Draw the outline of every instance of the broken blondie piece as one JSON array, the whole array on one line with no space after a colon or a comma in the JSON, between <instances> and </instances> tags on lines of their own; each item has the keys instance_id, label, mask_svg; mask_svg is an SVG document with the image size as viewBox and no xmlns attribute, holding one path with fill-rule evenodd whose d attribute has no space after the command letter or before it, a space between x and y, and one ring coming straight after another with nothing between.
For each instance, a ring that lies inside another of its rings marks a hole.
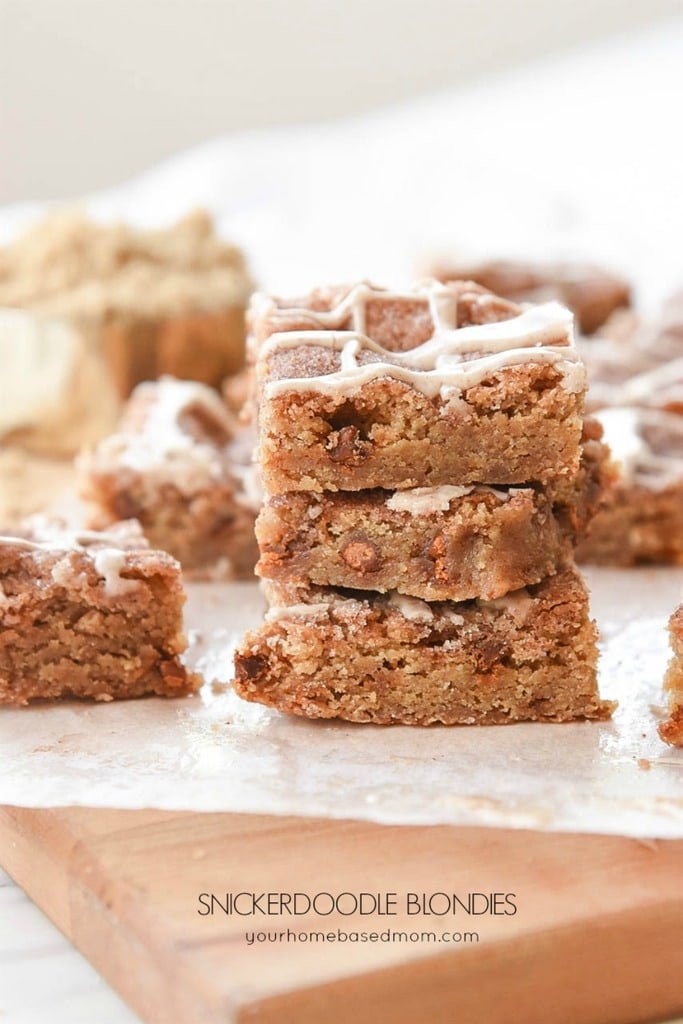
<instances>
[{"instance_id":1,"label":"broken blondie piece","mask_svg":"<svg viewBox=\"0 0 683 1024\"><path fill-rule=\"evenodd\" d=\"M0 252L0 339L6 395L0 415L0 436L46 454L74 453L81 445L99 439L113 426L121 404L137 383L167 374L219 386L226 376L238 372L244 363L246 302L253 287L241 251L219 239L209 214L199 210L165 230L143 231L126 224L96 224L77 212L54 213Z\"/></svg>"},{"instance_id":2,"label":"broken blondie piece","mask_svg":"<svg viewBox=\"0 0 683 1024\"><path fill-rule=\"evenodd\" d=\"M669 694L669 717L659 724L658 731L661 738L667 744L677 747L683 747L683 604L675 610L669 621L669 632L673 654L665 678L664 685Z\"/></svg>"},{"instance_id":3,"label":"broken blondie piece","mask_svg":"<svg viewBox=\"0 0 683 1024\"><path fill-rule=\"evenodd\" d=\"M611 450L617 469L614 485L607 493L603 507L591 522L586 536L577 549L577 560L585 563L625 566L648 563L683 564L683 416L659 407L607 407L594 415L604 428L604 438Z\"/></svg>"},{"instance_id":4,"label":"broken blondie piece","mask_svg":"<svg viewBox=\"0 0 683 1024\"><path fill-rule=\"evenodd\" d=\"M198 383L167 378L137 386L127 405L119 429L80 460L83 494L95 508L92 525L103 526L121 519L137 518L151 545L172 554L194 576L228 579L252 578L257 555L254 522L261 501L252 459L254 440L252 429L240 425L214 390Z\"/></svg>"},{"instance_id":5,"label":"broken blondie piece","mask_svg":"<svg viewBox=\"0 0 683 1024\"><path fill-rule=\"evenodd\" d=\"M299 303L259 298L252 305L251 326L257 361L260 445L259 456L264 485L270 495L296 491L403 489L446 485L543 483L578 472L586 379L573 339L571 313L554 302L526 309L498 298L475 284L427 282L406 293L393 293L368 285L318 291Z\"/></svg>"},{"instance_id":6,"label":"broken blondie piece","mask_svg":"<svg viewBox=\"0 0 683 1024\"><path fill-rule=\"evenodd\" d=\"M151 550L136 524L120 524L107 533L70 531L62 525L36 520L20 533L0 536L0 703L23 705L32 700L71 697L111 700L147 695L179 696L196 691L200 680L186 670L179 658L187 645L182 630L182 608L185 600L178 563L165 553Z\"/></svg>"},{"instance_id":7,"label":"broken blondie piece","mask_svg":"<svg viewBox=\"0 0 683 1024\"><path fill-rule=\"evenodd\" d=\"M520 721L564 721L610 717L611 705L600 700L596 684L596 628L588 616L588 595L579 574L572 567L537 584L492 601L440 602L430 604L404 595L368 593L268 583L267 592L271 607L263 624L244 638L235 660L235 690L243 699L259 702L291 714L379 724L499 724Z\"/></svg>"}]
</instances>

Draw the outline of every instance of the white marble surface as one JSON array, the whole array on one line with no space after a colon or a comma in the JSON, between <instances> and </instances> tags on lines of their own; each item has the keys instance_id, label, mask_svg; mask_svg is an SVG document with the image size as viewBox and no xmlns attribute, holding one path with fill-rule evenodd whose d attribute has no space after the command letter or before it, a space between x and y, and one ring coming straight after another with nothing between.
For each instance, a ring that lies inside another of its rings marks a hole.
<instances>
[{"instance_id":1,"label":"white marble surface","mask_svg":"<svg viewBox=\"0 0 683 1024\"><path fill-rule=\"evenodd\" d=\"M0 1024L122 1024L140 1024L139 1019L104 982L90 964L81 956L12 880L0 868Z\"/></svg>"}]
</instances>

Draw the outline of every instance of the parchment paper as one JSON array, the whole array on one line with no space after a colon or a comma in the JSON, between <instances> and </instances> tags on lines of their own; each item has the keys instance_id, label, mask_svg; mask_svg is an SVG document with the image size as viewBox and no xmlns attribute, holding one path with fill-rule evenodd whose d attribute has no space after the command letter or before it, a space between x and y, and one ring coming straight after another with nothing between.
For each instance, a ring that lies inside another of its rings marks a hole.
<instances>
[{"instance_id":1,"label":"parchment paper","mask_svg":"<svg viewBox=\"0 0 683 1024\"><path fill-rule=\"evenodd\" d=\"M225 684L231 673L231 651L245 628L260 621L263 606L257 584L208 584L191 587L187 619L192 641L188 659L208 680L199 696L172 702L157 698L106 705L71 704L0 710L0 803L46 806L72 804L353 817L388 823L452 823L624 834L644 837L683 838L683 752L666 748L655 733L663 702L661 681L668 655L665 621L682 594L683 570L593 570L588 574L603 641L601 688L604 696L620 700L613 722L485 727L384 728L292 719L237 698Z\"/></svg>"}]
</instances>

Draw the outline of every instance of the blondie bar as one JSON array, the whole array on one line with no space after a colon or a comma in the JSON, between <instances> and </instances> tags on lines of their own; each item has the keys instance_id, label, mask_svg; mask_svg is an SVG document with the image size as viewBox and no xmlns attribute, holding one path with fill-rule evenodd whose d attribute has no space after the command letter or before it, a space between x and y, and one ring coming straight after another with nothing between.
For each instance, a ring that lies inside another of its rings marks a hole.
<instances>
[{"instance_id":1,"label":"blondie bar","mask_svg":"<svg viewBox=\"0 0 683 1024\"><path fill-rule=\"evenodd\" d=\"M0 702L20 705L36 699L70 696L107 700L154 694L176 697L196 690L200 679L188 673L178 657L187 646L182 630L182 607L185 600L178 563L167 555L150 549L136 524L120 524L108 533L70 532L62 525L36 521L20 533L0 536Z\"/></svg>"},{"instance_id":2,"label":"blondie bar","mask_svg":"<svg viewBox=\"0 0 683 1024\"><path fill-rule=\"evenodd\" d=\"M260 501L252 458L254 443L253 431L240 425L214 390L198 383L165 378L138 386L129 400L118 432L103 440L92 452L79 459L83 494L95 508L91 525L102 526L121 519L137 518L151 544L173 555L191 574L225 578L252 578L257 555L254 524Z\"/></svg>"},{"instance_id":3,"label":"blondie bar","mask_svg":"<svg viewBox=\"0 0 683 1024\"><path fill-rule=\"evenodd\" d=\"M309 581L313 584L384 592L394 590L429 601L464 600L477 596L494 598L551 574L571 557L571 545L561 521L544 495L529 488L458 487L446 486L399 491L326 492L322 495L300 492L275 497L266 504L257 520L257 537L261 554L256 573L268 579Z\"/></svg>"},{"instance_id":4,"label":"blondie bar","mask_svg":"<svg viewBox=\"0 0 683 1024\"><path fill-rule=\"evenodd\" d=\"M251 308L252 345L257 359L260 449L259 457L265 490L271 495L293 491L400 489L456 484L525 484L572 476L578 471L586 374L573 341L571 313L554 302L525 310L465 281L446 285L428 282L406 293L392 293L366 284L318 292L297 304L258 298Z\"/></svg>"},{"instance_id":5,"label":"blondie bar","mask_svg":"<svg viewBox=\"0 0 683 1024\"><path fill-rule=\"evenodd\" d=\"M596 629L588 615L588 594L576 570L568 569L537 584L493 601L426 603L412 597L268 584L267 593L272 606L260 628L246 635L235 657L235 690L242 698L310 718L334 718L382 724L476 724L606 718L612 706L599 698L596 685Z\"/></svg>"},{"instance_id":6,"label":"blondie bar","mask_svg":"<svg viewBox=\"0 0 683 1024\"><path fill-rule=\"evenodd\" d=\"M657 344L658 335L651 335L649 345L618 341L612 338L602 338L580 343L579 348L586 367L589 383L586 408L591 412L607 406L646 405L663 408L683 407L683 343L674 344L670 339L668 348L664 349Z\"/></svg>"},{"instance_id":7,"label":"blondie bar","mask_svg":"<svg viewBox=\"0 0 683 1024\"><path fill-rule=\"evenodd\" d=\"M294 492L269 498L258 516L256 531L260 552L257 574L269 579L383 592L393 590L428 601L459 601L477 597L492 599L553 574L571 562L573 549L602 502L605 485L611 480L606 447L599 442L600 428L589 422L584 432L582 467L572 486L566 481L555 496L540 487L493 487L486 485L454 486L389 491L333 492Z\"/></svg>"},{"instance_id":8,"label":"blondie bar","mask_svg":"<svg viewBox=\"0 0 683 1024\"><path fill-rule=\"evenodd\" d=\"M627 566L644 563L683 564L683 416L665 409L645 407L610 407L595 414L603 426L605 439L611 450L618 468L615 484L607 496L603 507L591 522L586 538L578 547L576 560L586 563Z\"/></svg>"},{"instance_id":9,"label":"blondie bar","mask_svg":"<svg viewBox=\"0 0 683 1024\"><path fill-rule=\"evenodd\" d=\"M683 604L676 609L669 621L669 632L673 654L667 672L664 685L669 694L669 717L659 724L658 730L661 738L668 744L678 747L683 747Z\"/></svg>"},{"instance_id":10,"label":"blondie bar","mask_svg":"<svg viewBox=\"0 0 683 1024\"><path fill-rule=\"evenodd\" d=\"M581 333L591 334L599 328L615 310L630 306L631 289L628 283L616 275L594 265L569 262L536 262L517 260L499 260L483 262L453 261L450 265L438 264L432 270L433 276L441 281L471 280L506 298L520 302L542 302L556 299L574 311Z\"/></svg>"}]
</instances>

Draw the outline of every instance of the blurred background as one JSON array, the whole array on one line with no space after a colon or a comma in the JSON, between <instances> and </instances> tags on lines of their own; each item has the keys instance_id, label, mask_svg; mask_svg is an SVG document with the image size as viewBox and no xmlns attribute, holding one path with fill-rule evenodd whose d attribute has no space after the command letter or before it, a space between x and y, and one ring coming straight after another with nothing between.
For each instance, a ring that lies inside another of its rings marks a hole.
<instances>
[{"instance_id":1,"label":"blurred background","mask_svg":"<svg viewBox=\"0 0 683 1024\"><path fill-rule=\"evenodd\" d=\"M71 197L115 184L179 150L231 131L333 119L498 74L525 62L649 26L683 8L679 0L526 0L514 4L509 0L281 0L6 0L0 0L0 204L29 199Z\"/></svg>"}]
</instances>

